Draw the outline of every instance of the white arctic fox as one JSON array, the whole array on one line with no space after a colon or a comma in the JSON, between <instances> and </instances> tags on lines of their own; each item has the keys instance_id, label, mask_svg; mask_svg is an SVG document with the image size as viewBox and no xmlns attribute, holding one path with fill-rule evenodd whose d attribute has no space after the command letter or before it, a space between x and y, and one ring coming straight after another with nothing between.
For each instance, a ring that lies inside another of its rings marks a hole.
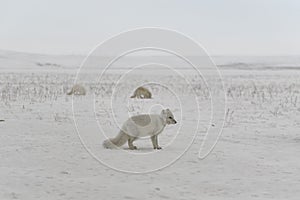
<instances>
[{"instance_id":1,"label":"white arctic fox","mask_svg":"<svg viewBox=\"0 0 300 200\"><path fill-rule=\"evenodd\" d=\"M158 136L163 130L167 124L175 124L177 123L172 113L169 109L165 109L167 110L162 110L160 115L151 114L147 114L134 116L130 118L123 124L122 128L119 133L115 138L108 139L103 142L103 146L106 148L113 148L117 146L121 146L127 142L128 142L129 149L133 150L138 148L133 145L133 141L141 137L150 136L154 149L162 149L158 144Z\"/></svg>"}]
</instances>

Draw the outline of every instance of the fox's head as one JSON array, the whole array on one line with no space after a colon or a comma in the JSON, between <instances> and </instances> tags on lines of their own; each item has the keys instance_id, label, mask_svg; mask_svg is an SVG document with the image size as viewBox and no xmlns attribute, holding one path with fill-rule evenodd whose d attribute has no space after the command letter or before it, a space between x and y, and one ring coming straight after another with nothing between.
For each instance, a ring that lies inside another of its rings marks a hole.
<instances>
[{"instance_id":1,"label":"fox's head","mask_svg":"<svg viewBox=\"0 0 300 200\"><path fill-rule=\"evenodd\" d=\"M162 110L161 114L167 125L168 124L176 124L177 122L174 118L174 116L170 110L168 109L164 109L166 110Z\"/></svg>"}]
</instances>

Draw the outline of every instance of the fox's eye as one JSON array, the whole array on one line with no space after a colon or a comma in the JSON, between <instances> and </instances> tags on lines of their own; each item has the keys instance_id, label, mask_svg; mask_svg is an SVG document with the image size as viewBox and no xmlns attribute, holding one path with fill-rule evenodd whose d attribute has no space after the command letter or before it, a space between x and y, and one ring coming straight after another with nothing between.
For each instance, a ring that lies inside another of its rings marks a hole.
<instances>
[{"instance_id":1,"label":"fox's eye","mask_svg":"<svg viewBox=\"0 0 300 200\"><path fill-rule=\"evenodd\" d=\"M172 117L169 117L169 119L172 119Z\"/></svg>"}]
</instances>

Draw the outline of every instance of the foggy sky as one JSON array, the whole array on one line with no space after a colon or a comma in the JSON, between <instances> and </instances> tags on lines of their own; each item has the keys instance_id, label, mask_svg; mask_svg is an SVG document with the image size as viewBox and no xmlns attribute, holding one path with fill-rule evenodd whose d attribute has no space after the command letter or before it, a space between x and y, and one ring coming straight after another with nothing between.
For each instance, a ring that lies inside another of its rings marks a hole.
<instances>
[{"instance_id":1,"label":"foggy sky","mask_svg":"<svg viewBox=\"0 0 300 200\"><path fill-rule=\"evenodd\" d=\"M300 14L300 0L253 0L249 1L237 0L204 0L184 1L174 0L170 1L164 0L157 0L145 1L140 0L112 1L67 1L53 0L49 1L35 0L18 1L14 0L0 0L0 49L38 53L57 54L85 54L102 41L120 32L140 27L159 27L177 30L193 38L204 46L211 55L291 55L300 54L300 28L299 24Z\"/></svg>"}]
</instances>

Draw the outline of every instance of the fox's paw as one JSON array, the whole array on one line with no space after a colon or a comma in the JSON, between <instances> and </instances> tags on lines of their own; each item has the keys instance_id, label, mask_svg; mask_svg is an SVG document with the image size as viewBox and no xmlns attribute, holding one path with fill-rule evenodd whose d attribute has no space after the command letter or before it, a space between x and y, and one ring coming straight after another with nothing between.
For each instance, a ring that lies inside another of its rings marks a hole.
<instances>
[{"instance_id":1,"label":"fox's paw","mask_svg":"<svg viewBox=\"0 0 300 200\"><path fill-rule=\"evenodd\" d=\"M131 150L136 150L137 148L137 146L133 146L128 148Z\"/></svg>"},{"instance_id":2,"label":"fox's paw","mask_svg":"<svg viewBox=\"0 0 300 200\"><path fill-rule=\"evenodd\" d=\"M155 147L153 148L159 150L163 148L159 146L160 147Z\"/></svg>"}]
</instances>

